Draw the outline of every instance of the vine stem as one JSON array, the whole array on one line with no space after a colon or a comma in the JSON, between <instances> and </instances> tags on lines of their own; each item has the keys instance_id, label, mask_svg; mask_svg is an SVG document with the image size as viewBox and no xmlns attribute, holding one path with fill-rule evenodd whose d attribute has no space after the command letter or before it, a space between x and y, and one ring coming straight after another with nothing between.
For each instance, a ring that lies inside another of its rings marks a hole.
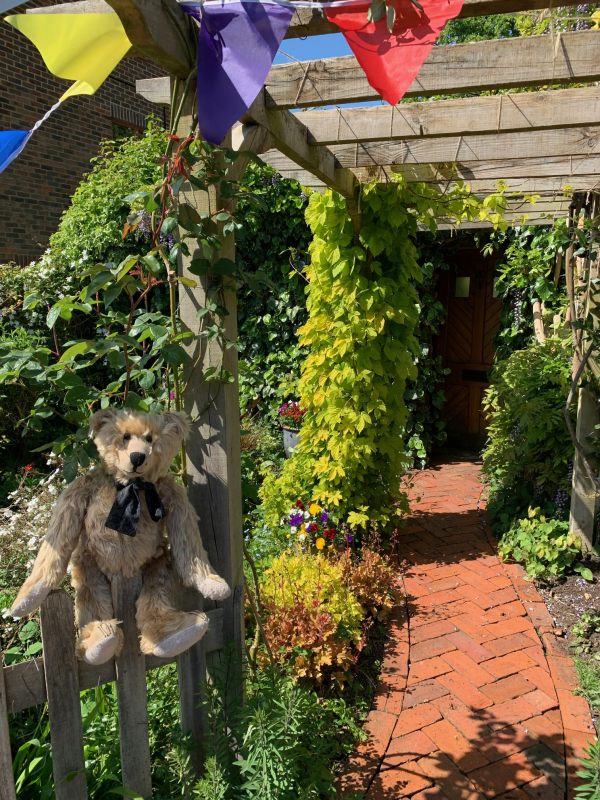
<instances>
[{"instance_id":1,"label":"vine stem","mask_svg":"<svg viewBox=\"0 0 600 800\"><path fill-rule=\"evenodd\" d=\"M255 563L246 546L246 542L242 542L244 556L251 569L253 580L255 595L251 589L246 578L244 576L244 585L245 589L256 625L256 630L254 640L248 652L250 659L254 664L257 650L261 637L265 646L271 666L274 666L274 660L272 651L266 635L260 615L260 606L261 606L259 581Z\"/></svg>"}]
</instances>

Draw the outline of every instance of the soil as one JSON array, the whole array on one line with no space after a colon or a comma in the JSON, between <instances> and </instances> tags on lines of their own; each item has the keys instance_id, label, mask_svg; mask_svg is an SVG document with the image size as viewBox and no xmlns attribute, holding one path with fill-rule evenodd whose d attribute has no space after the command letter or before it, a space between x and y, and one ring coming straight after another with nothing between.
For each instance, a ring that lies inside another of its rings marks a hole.
<instances>
[{"instance_id":1,"label":"soil","mask_svg":"<svg viewBox=\"0 0 600 800\"><path fill-rule=\"evenodd\" d=\"M600 563L596 563L590 567L594 573L594 582L589 582L577 575L570 575L552 585L545 584L538 584L538 589L543 597L555 625L555 634L563 636L573 655L584 660L589 660L600 654L600 630L594 632L586 639L577 638L573 631L573 627L580 621L584 613L600 615ZM597 726L600 721L595 714Z\"/></svg>"}]
</instances>

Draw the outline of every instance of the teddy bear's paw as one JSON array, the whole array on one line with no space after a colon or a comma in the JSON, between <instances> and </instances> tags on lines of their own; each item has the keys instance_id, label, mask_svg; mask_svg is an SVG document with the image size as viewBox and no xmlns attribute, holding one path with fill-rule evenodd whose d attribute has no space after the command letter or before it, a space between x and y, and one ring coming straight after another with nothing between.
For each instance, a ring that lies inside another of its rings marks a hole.
<instances>
[{"instance_id":1,"label":"teddy bear's paw","mask_svg":"<svg viewBox=\"0 0 600 800\"><path fill-rule=\"evenodd\" d=\"M215 574L211 574L197 582L197 588L204 597L216 601L220 601L225 599L230 596L231 592L230 588L226 582L222 578Z\"/></svg>"},{"instance_id":2,"label":"teddy bear's paw","mask_svg":"<svg viewBox=\"0 0 600 800\"><path fill-rule=\"evenodd\" d=\"M20 592L10 610L11 616L18 619L31 614L39 608L50 592L52 588L42 581L38 581L21 599Z\"/></svg>"},{"instance_id":3,"label":"teddy bear's paw","mask_svg":"<svg viewBox=\"0 0 600 800\"><path fill-rule=\"evenodd\" d=\"M78 648L78 654L85 662L91 665L100 665L112 659L120 653L123 645L123 634L116 620L96 621L85 626L81 633Z\"/></svg>"},{"instance_id":4,"label":"teddy bear's paw","mask_svg":"<svg viewBox=\"0 0 600 800\"><path fill-rule=\"evenodd\" d=\"M172 658L182 653L200 640L205 634L208 628L209 621L205 614L201 613L186 613L185 626L170 634L154 645L152 652L155 656L167 658Z\"/></svg>"}]
</instances>

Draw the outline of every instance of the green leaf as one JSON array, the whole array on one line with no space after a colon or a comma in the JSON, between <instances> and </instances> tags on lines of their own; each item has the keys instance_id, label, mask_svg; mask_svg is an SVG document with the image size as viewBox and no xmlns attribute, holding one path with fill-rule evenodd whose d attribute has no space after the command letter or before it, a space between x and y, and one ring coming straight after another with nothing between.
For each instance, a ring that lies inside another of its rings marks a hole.
<instances>
[{"instance_id":1,"label":"green leaf","mask_svg":"<svg viewBox=\"0 0 600 800\"><path fill-rule=\"evenodd\" d=\"M196 209L188 203L183 203L179 205L178 214L179 224L187 230L192 231L194 230L196 226L202 223L202 218Z\"/></svg>"},{"instance_id":2,"label":"green leaf","mask_svg":"<svg viewBox=\"0 0 600 800\"><path fill-rule=\"evenodd\" d=\"M58 363L64 363L73 360L77 355L81 355L88 352L93 348L95 343L91 341L84 340L73 345L63 352Z\"/></svg>"},{"instance_id":3,"label":"green leaf","mask_svg":"<svg viewBox=\"0 0 600 800\"><path fill-rule=\"evenodd\" d=\"M182 365L188 361L189 357L182 347L173 343L162 346L161 353L166 362L173 365Z\"/></svg>"},{"instance_id":4,"label":"green leaf","mask_svg":"<svg viewBox=\"0 0 600 800\"><path fill-rule=\"evenodd\" d=\"M164 269L162 262L153 254L149 254L141 258L142 263L148 268L153 275L159 275Z\"/></svg>"}]
</instances>

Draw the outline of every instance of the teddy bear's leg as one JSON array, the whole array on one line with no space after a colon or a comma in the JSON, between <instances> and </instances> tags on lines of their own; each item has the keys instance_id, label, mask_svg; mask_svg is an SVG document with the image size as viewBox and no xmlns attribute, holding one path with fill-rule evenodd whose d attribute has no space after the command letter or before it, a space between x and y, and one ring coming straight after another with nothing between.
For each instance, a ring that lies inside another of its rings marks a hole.
<instances>
[{"instance_id":1,"label":"teddy bear's leg","mask_svg":"<svg viewBox=\"0 0 600 800\"><path fill-rule=\"evenodd\" d=\"M72 561L72 584L75 590L75 616L79 631L77 650L78 656L90 664L98 665L108 661L120 653L123 645L123 635L114 616L110 584L106 576L102 573L91 554L84 548L74 554Z\"/></svg>"},{"instance_id":2,"label":"teddy bear's leg","mask_svg":"<svg viewBox=\"0 0 600 800\"><path fill-rule=\"evenodd\" d=\"M137 602L136 619L140 634L140 646L142 653L165 657L173 657L186 650L202 638L208 627L208 618L203 612L183 612L174 607L174 587L173 576L169 568L166 556L162 554L143 568L143 587Z\"/></svg>"}]
</instances>

